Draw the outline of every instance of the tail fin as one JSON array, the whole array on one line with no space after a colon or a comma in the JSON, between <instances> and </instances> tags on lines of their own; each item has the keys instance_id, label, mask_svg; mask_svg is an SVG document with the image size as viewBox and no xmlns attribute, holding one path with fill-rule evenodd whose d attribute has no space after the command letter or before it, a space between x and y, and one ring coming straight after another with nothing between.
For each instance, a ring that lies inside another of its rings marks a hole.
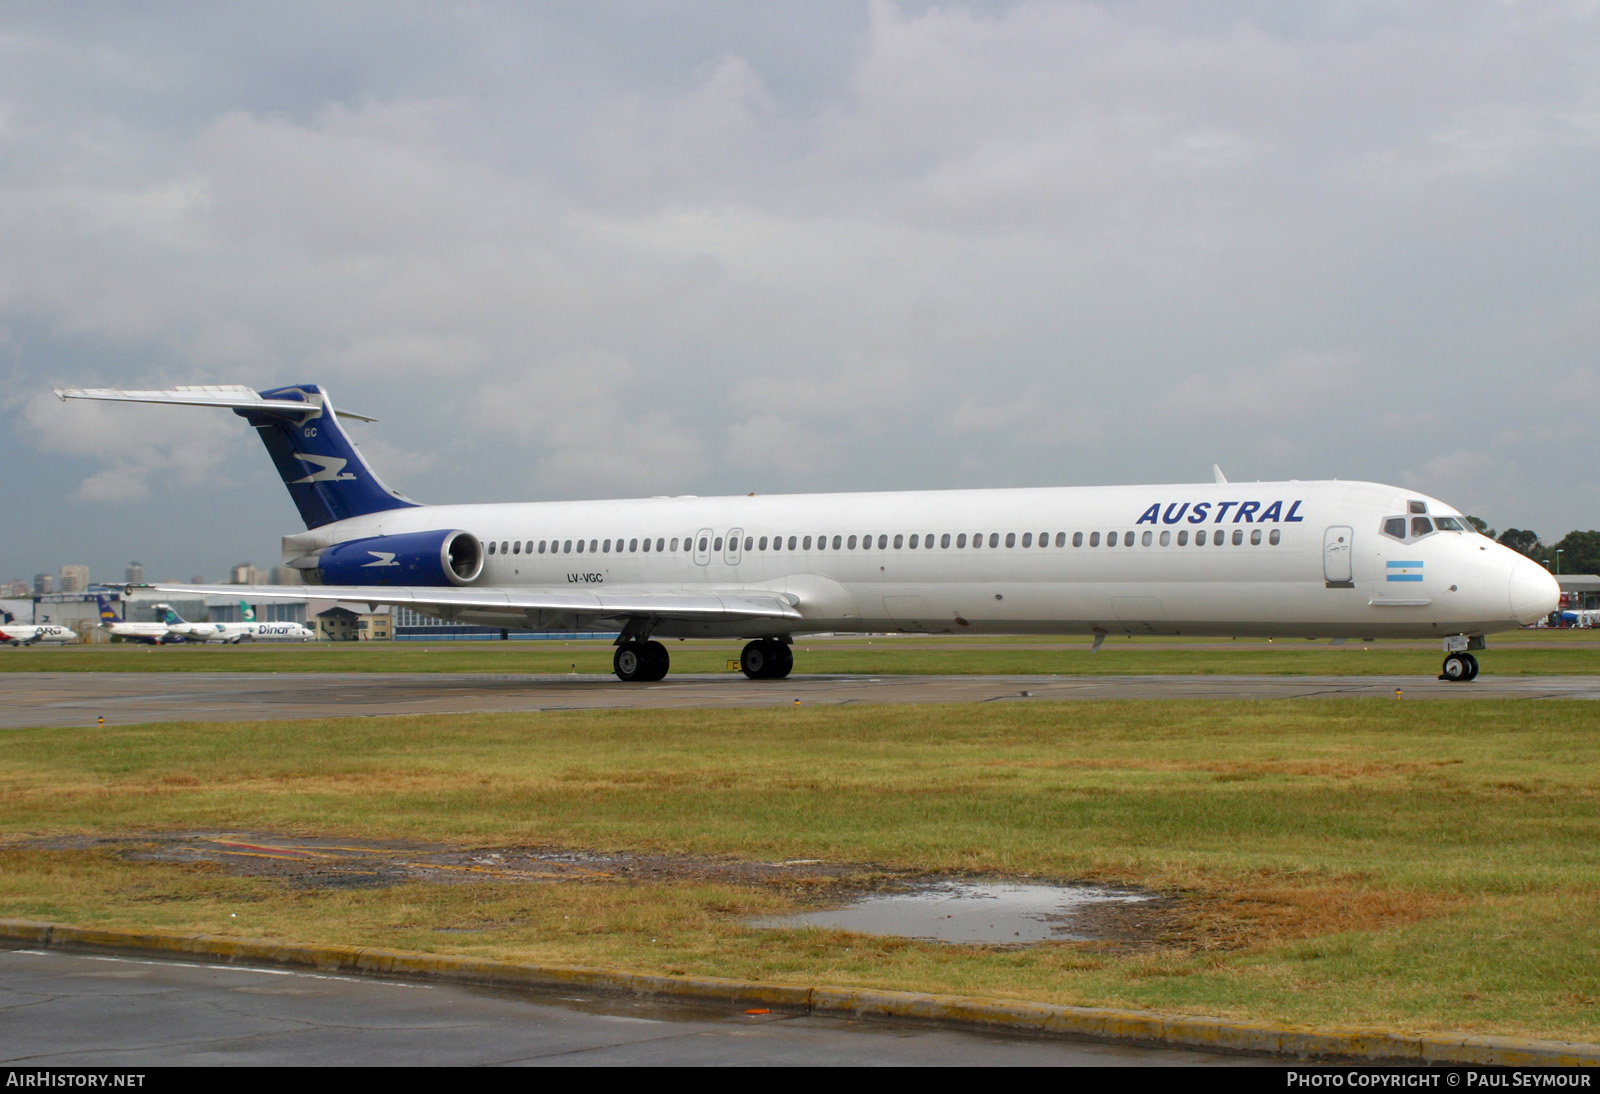
<instances>
[{"instance_id":1,"label":"tail fin","mask_svg":"<svg viewBox=\"0 0 1600 1094\"><path fill-rule=\"evenodd\" d=\"M160 604L155 606L162 611L161 622L169 626L185 624L187 621L182 618L170 605Z\"/></svg>"},{"instance_id":2,"label":"tail fin","mask_svg":"<svg viewBox=\"0 0 1600 1094\"><path fill-rule=\"evenodd\" d=\"M355 516L418 505L380 481L345 432L326 393L318 385L305 384L257 392L242 386L180 387L154 391L111 389L56 389L62 399L74 398L224 407L232 409L257 429L308 530Z\"/></svg>"},{"instance_id":3,"label":"tail fin","mask_svg":"<svg viewBox=\"0 0 1600 1094\"><path fill-rule=\"evenodd\" d=\"M102 624L122 622L115 609L109 602L104 594L98 594L97 599L100 619Z\"/></svg>"},{"instance_id":4,"label":"tail fin","mask_svg":"<svg viewBox=\"0 0 1600 1094\"><path fill-rule=\"evenodd\" d=\"M244 600L240 600L241 618L242 622L255 622L255 614L253 608Z\"/></svg>"}]
</instances>

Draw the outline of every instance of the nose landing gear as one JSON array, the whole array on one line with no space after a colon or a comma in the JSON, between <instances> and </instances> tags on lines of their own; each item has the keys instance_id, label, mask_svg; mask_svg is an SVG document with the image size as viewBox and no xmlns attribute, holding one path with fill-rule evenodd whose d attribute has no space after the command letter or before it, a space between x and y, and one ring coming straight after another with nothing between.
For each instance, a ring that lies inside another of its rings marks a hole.
<instances>
[{"instance_id":1,"label":"nose landing gear","mask_svg":"<svg viewBox=\"0 0 1600 1094\"><path fill-rule=\"evenodd\" d=\"M1453 682L1466 682L1475 679L1479 672L1479 663L1469 650L1480 650L1487 647L1482 635L1456 635L1445 639L1443 644L1446 656L1438 679Z\"/></svg>"}]
</instances>

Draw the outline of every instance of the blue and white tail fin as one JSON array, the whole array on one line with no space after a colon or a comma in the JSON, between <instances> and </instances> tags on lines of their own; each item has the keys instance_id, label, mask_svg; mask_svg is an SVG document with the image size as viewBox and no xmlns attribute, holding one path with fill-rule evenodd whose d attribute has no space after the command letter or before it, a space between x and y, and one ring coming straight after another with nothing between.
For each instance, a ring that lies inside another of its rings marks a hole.
<instances>
[{"instance_id":1,"label":"blue and white tail fin","mask_svg":"<svg viewBox=\"0 0 1600 1094\"><path fill-rule=\"evenodd\" d=\"M187 623L170 605L161 604L156 606L162 612L161 622L168 626L183 625Z\"/></svg>"},{"instance_id":2,"label":"blue and white tail fin","mask_svg":"<svg viewBox=\"0 0 1600 1094\"><path fill-rule=\"evenodd\" d=\"M110 624L124 622L104 594L97 595L99 617L102 624Z\"/></svg>"},{"instance_id":3,"label":"blue and white tail fin","mask_svg":"<svg viewBox=\"0 0 1600 1094\"><path fill-rule=\"evenodd\" d=\"M232 409L256 428L308 529L357 516L418 505L384 484L367 464L343 428L326 393L318 385L304 384L257 392L242 386L179 387L153 391L113 389L56 389L58 397L222 407Z\"/></svg>"}]
</instances>

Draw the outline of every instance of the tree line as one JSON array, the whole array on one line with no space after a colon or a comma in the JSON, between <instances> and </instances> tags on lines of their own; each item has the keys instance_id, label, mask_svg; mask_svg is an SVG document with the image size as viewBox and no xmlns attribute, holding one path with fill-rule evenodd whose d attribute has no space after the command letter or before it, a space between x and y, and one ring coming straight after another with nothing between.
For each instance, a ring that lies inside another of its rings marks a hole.
<instances>
[{"instance_id":1,"label":"tree line","mask_svg":"<svg viewBox=\"0 0 1600 1094\"><path fill-rule=\"evenodd\" d=\"M1600 530L1572 531L1555 543L1544 543L1534 530L1510 528L1498 534L1479 518L1468 516L1467 520L1478 532L1556 572L1559 557L1560 573L1589 574L1600 574Z\"/></svg>"}]
</instances>

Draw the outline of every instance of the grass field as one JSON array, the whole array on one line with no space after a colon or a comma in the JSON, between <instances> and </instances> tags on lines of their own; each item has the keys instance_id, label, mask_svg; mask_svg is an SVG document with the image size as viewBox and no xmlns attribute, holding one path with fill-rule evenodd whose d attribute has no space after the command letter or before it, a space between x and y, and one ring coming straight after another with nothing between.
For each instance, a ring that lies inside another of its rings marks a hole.
<instances>
[{"instance_id":1,"label":"grass field","mask_svg":"<svg viewBox=\"0 0 1600 1094\"><path fill-rule=\"evenodd\" d=\"M1475 1031L1600 1042L1600 737L1592 704L1479 702L1308 701L1066 704L482 715L8 731L1 758L0 915L89 924L168 927L244 936L339 942L753 979L865 985L1322 1024ZM1151 938L1129 943L1055 943L1024 949L943 946L824 930L754 930L746 919L797 908L824 895L803 885L699 879L323 888L201 864L141 862L61 838L201 830L420 840L474 847L561 847L842 863L862 886L893 869L1145 885L1171 899Z\"/></svg>"},{"instance_id":2,"label":"grass field","mask_svg":"<svg viewBox=\"0 0 1600 1094\"><path fill-rule=\"evenodd\" d=\"M796 644L796 673L1147 675L1166 674L1435 675L1443 658L1436 642L1352 642L1339 646L1301 641L1111 638L1098 653L1091 653L1088 638L873 637L800 639ZM56 648L0 649L0 671L419 672L474 672L519 674L610 673L612 648L608 641L357 643L151 647L120 643ZM1600 672L1599 630L1524 630L1490 637L1490 649L1479 656L1485 672L1496 675L1568 675ZM738 656L740 642L668 642L675 673L725 672L727 660Z\"/></svg>"}]
</instances>

